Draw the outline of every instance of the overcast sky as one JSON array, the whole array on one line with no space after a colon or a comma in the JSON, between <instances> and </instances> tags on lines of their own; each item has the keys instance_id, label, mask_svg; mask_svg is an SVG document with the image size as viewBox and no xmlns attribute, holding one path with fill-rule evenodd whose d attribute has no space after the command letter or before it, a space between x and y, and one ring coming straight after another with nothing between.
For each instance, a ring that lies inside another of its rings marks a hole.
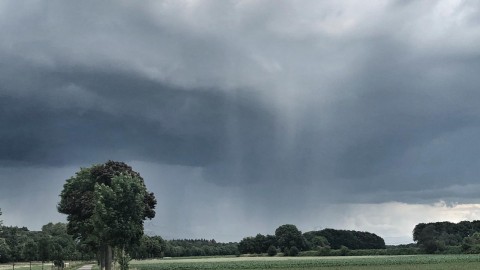
<instances>
[{"instance_id":1,"label":"overcast sky","mask_svg":"<svg viewBox=\"0 0 480 270\"><path fill-rule=\"evenodd\" d=\"M63 183L80 168L112 159L127 162L144 177L148 188L158 198L157 217L146 223L146 232L159 234L165 238L214 238L220 241L235 241L257 233L272 234L279 225L293 222L303 231L327 228L366 230L379 234L390 243L411 243L411 231L416 223L446 220L454 221L480 219L480 55L480 3L476 1L275 1L208 0L134 1L6 1L0 1L0 203L4 224L26 226L35 231L50 221L66 221L55 209Z\"/></svg>"}]
</instances>

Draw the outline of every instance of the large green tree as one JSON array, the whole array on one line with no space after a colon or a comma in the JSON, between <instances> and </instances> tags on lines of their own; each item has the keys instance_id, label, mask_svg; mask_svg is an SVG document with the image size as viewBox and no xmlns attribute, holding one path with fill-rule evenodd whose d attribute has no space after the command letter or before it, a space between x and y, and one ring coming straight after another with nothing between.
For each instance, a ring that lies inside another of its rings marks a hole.
<instances>
[{"instance_id":1,"label":"large green tree","mask_svg":"<svg viewBox=\"0 0 480 270\"><path fill-rule=\"evenodd\" d=\"M284 251L293 247L295 247L301 250L305 249L306 243L301 231L299 231L295 225L289 224L284 224L286 225L282 225L276 229L275 234L278 244L279 247Z\"/></svg>"},{"instance_id":2,"label":"large green tree","mask_svg":"<svg viewBox=\"0 0 480 270\"><path fill-rule=\"evenodd\" d=\"M100 259L102 269L110 270L112 266L112 249L116 247L123 250L138 242L143 234L143 223L145 219L155 217L156 200L154 194L147 191L143 178L129 166L122 162L109 161L104 164L96 165L89 168L83 168L67 181L60 195L61 200L58 206L58 211L67 215L68 224L67 231L84 244L97 251Z\"/></svg>"}]
</instances>

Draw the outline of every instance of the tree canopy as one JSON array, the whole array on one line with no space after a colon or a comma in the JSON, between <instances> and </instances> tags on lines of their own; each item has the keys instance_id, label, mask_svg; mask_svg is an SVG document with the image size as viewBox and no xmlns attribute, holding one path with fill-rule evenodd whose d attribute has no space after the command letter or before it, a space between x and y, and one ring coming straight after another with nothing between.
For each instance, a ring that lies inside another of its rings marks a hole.
<instances>
[{"instance_id":1,"label":"tree canopy","mask_svg":"<svg viewBox=\"0 0 480 270\"><path fill-rule=\"evenodd\" d=\"M156 200L154 194L147 191L143 178L129 166L122 162L109 161L104 164L94 165L89 168L82 168L74 176L67 180L60 195L61 200L58 206L58 211L67 215L68 224L67 229L74 237L92 249L96 249L104 260L105 268L110 269L112 248L120 248L124 250L139 242L143 233L143 220L155 217Z\"/></svg>"},{"instance_id":2,"label":"tree canopy","mask_svg":"<svg viewBox=\"0 0 480 270\"><path fill-rule=\"evenodd\" d=\"M477 239L473 236L476 232L480 232L480 221L476 220L477 221L462 221L458 223L446 222L420 223L416 225L413 231L413 239L425 252L430 253L441 251L448 246L458 246L462 245L465 247L472 243L476 243Z\"/></svg>"},{"instance_id":3,"label":"tree canopy","mask_svg":"<svg viewBox=\"0 0 480 270\"><path fill-rule=\"evenodd\" d=\"M309 244L317 246L329 246L335 249L340 249L342 245L352 250L359 249L385 249L385 244L384 239L373 233L350 230L325 229L318 231L312 231L304 233L304 236Z\"/></svg>"},{"instance_id":4,"label":"tree canopy","mask_svg":"<svg viewBox=\"0 0 480 270\"><path fill-rule=\"evenodd\" d=\"M280 226L276 229L275 234L277 241L279 247L283 250L287 249L285 248L291 249L289 248L295 247L300 250L305 250L306 246L305 240L301 232L302 231L299 231L295 225L290 224L286 224Z\"/></svg>"},{"instance_id":5,"label":"tree canopy","mask_svg":"<svg viewBox=\"0 0 480 270\"><path fill-rule=\"evenodd\" d=\"M46 261L59 260L57 261L70 260L92 259L92 253L81 249L81 245L74 241L71 235L68 235L66 231L66 224L60 223L50 223L43 226L41 231L29 231L26 227L5 226L0 234L0 263L15 261L31 261L33 260Z\"/></svg>"}]
</instances>

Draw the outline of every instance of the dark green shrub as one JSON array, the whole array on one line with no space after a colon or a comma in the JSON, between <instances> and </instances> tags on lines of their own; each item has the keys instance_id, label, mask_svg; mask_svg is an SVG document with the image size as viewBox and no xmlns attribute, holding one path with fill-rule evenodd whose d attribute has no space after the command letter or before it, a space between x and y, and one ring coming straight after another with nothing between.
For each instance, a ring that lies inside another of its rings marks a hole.
<instances>
[{"instance_id":1,"label":"dark green shrub","mask_svg":"<svg viewBox=\"0 0 480 270\"><path fill-rule=\"evenodd\" d=\"M349 248L345 246L341 246L340 248L340 252L341 256L345 256L349 255L350 250L349 249Z\"/></svg>"},{"instance_id":2,"label":"dark green shrub","mask_svg":"<svg viewBox=\"0 0 480 270\"><path fill-rule=\"evenodd\" d=\"M331 248L328 246L324 247L323 247L318 250L318 254L321 256L329 256L331 253Z\"/></svg>"},{"instance_id":3,"label":"dark green shrub","mask_svg":"<svg viewBox=\"0 0 480 270\"><path fill-rule=\"evenodd\" d=\"M307 251L303 251L298 254L298 256L306 257L319 256L319 252L315 250L311 250Z\"/></svg>"},{"instance_id":4,"label":"dark green shrub","mask_svg":"<svg viewBox=\"0 0 480 270\"><path fill-rule=\"evenodd\" d=\"M291 256L297 256L299 253L299 249L295 246L294 246L290 248L289 253L288 255Z\"/></svg>"},{"instance_id":5,"label":"dark green shrub","mask_svg":"<svg viewBox=\"0 0 480 270\"><path fill-rule=\"evenodd\" d=\"M270 245L267 251L267 253L269 256L273 256L277 255L277 249L272 245Z\"/></svg>"}]
</instances>

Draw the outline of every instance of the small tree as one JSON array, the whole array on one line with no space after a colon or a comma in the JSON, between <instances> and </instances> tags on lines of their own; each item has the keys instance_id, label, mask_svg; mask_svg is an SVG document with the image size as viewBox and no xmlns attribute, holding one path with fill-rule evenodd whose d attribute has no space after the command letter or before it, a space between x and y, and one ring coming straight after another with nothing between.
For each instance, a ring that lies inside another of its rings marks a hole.
<instances>
[{"instance_id":1,"label":"small tree","mask_svg":"<svg viewBox=\"0 0 480 270\"><path fill-rule=\"evenodd\" d=\"M120 249L118 247L115 251L115 257L118 258L118 263L120 267L120 270L128 270L129 268L129 262L131 261L131 257L126 253L124 249Z\"/></svg>"},{"instance_id":2,"label":"small tree","mask_svg":"<svg viewBox=\"0 0 480 270\"><path fill-rule=\"evenodd\" d=\"M315 246L313 247L323 247L330 246L330 244L327 239L323 236L316 236L312 239L311 243Z\"/></svg>"},{"instance_id":3,"label":"small tree","mask_svg":"<svg viewBox=\"0 0 480 270\"><path fill-rule=\"evenodd\" d=\"M0 263L5 263L9 261L10 260L9 255L11 252L10 248L5 239L1 238L0 239Z\"/></svg>"},{"instance_id":4,"label":"small tree","mask_svg":"<svg viewBox=\"0 0 480 270\"><path fill-rule=\"evenodd\" d=\"M277 255L277 249L272 245L268 248L267 252L269 256L273 256Z\"/></svg>"},{"instance_id":5,"label":"small tree","mask_svg":"<svg viewBox=\"0 0 480 270\"><path fill-rule=\"evenodd\" d=\"M30 269L31 270L31 262L34 260L36 260L38 252L38 247L36 242L32 239L28 239L26 243L23 248L23 254L25 259L29 261Z\"/></svg>"},{"instance_id":6,"label":"small tree","mask_svg":"<svg viewBox=\"0 0 480 270\"><path fill-rule=\"evenodd\" d=\"M331 250L330 246L325 246L327 247L320 247L318 251L318 254L321 256L326 256L330 255L331 251Z\"/></svg>"},{"instance_id":7,"label":"small tree","mask_svg":"<svg viewBox=\"0 0 480 270\"><path fill-rule=\"evenodd\" d=\"M465 253L476 254L480 253L480 234L478 231L471 236L463 238L462 245L462 249Z\"/></svg>"},{"instance_id":8,"label":"small tree","mask_svg":"<svg viewBox=\"0 0 480 270\"><path fill-rule=\"evenodd\" d=\"M294 246L290 248L289 251L289 256L297 256L299 253L299 249L295 246Z\"/></svg>"}]
</instances>

